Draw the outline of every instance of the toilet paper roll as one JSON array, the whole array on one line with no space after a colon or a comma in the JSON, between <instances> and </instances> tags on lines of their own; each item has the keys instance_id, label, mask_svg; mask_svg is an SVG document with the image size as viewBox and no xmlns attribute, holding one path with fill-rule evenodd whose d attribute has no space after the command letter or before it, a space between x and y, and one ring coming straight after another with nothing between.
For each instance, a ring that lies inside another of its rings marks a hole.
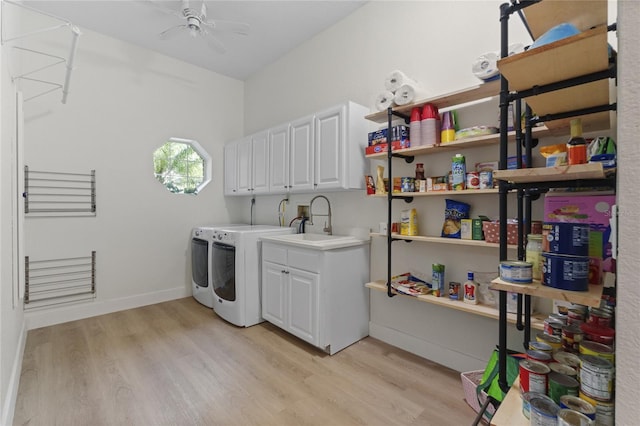
<instances>
[{"instance_id":1,"label":"toilet paper roll","mask_svg":"<svg viewBox=\"0 0 640 426\"><path fill-rule=\"evenodd\" d=\"M389 91L384 91L377 95L375 102L376 109L379 111L383 111L393 105L394 99L394 94Z\"/></svg>"},{"instance_id":2,"label":"toilet paper roll","mask_svg":"<svg viewBox=\"0 0 640 426\"><path fill-rule=\"evenodd\" d=\"M402 71L398 70L393 70L385 80L385 88L389 91L394 92L400 88L404 84L411 84L419 86L419 82L406 76Z\"/></svg>"},{"instance_id":3,"label":"toilet paper roll","mask_svg":"<svg viewBox=\"0 0 640 426\"><path fill-rule=\"evenodd\" d=\"M497 66L498 54L491 52L482 55L477 58L472 65L472 71L475 76L480 79L485 81L497 76L499 73Z\"/></svg>"},{"instance_id":4,"label":"toilet paper roll","mask_svg":"<svg viewBox=\"0 0 640 426\"><path fill-rule=\"evenodd\" d=\"M426 96L425 92L419 85L415 84L405 83L396 90L394 97L394 102L398 105L406 105L411 103L419 99L427 97Z\"/></svg>"}]
</instances>

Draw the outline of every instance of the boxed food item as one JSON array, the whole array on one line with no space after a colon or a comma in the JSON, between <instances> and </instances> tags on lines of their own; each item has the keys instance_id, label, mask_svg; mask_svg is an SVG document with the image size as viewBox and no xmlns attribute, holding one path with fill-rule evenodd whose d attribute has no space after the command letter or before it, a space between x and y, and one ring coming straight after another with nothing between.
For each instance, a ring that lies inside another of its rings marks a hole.
<instances>
[{"instance_id":1,"label":"boxed food item","mask_svg":"<svg viewBox=\"0 0 640 426\"><path fill-rule=\"evenodd\" d=\"M379 153L387 151L387 143L381 143L365 147L365 154L368 155ZM404 141L392 141L392 150L404 149L410 147L410 143L408 139Z\"/></svg>"},{"instance_id":2,"label":"boxed food item","mask_svg":"<svg viewBox=\"0 0 640 426\"><path fill-rule=\"evenodd\" d=\"M500 226L499 222L495 221L482 221L482 228L485 241L489 243L499 243L500 233ZM509 219L507 223L507 244L513 245L517 244L518 240L518 225L516 220Z\"/></svg>"},{"instance_id":3,"label":"boxed food item","mask_svg":"<svg viewBox=\"0 0 640 426\"><path fill-rule=\"evenodd\" d=\"M388 128L384 128L373 132L368 133L368 145L371 146L380 144L387 143ZM406 141L407 143L409 139L409 130L407 126L403 125L392 126L391 131L392 131L391 138L392 142L398 141L402 142Z\"/></svg>"},{"instance_id":4,"label":"boxed food item","mask_svg":"<svg viewBox=\"0 0 640 426\"><path fill-rule=\"evenodd\" d=\"M469 240L472 239L472 226L473 220L471 219L461 219L461 221L460 238Z\"/></svg>"},{"instance_id":5,"label":"boxed food item","mask_svg":"<svg viewBox=\"0 0 640 426\"><path fill-rule=\"evenodd\" d=\"M590 268L589 283L594 284L601 283L603 272L615 272L615 265L612 256L612 246L610 241L612 210L617 198L612 194L592 194L586 195L549 192L544 198L544 222L584 223L589 224L589 246Z\"/></svg>"},{"instance_id":6,"label":"boxed food item","mask_svg":"<svg viewBox=\"0 0 640 426\"><path fill-rule=\"evenodd\" d=\"M413 209L404 210L401 212L400 235L414 236L418 235L417 211L414 207Z\"/></svg>"},{"instance_id":7,"label":"boxed food item","mask_svg":"<svg viewBox=\"0 0 640 426\"><path fill-rule=\"evenodd\" d=\"M449 189L448 184L448 176L436 176L434 177L428 177L426 180L426 191L446 191Z\"/></svg>"}]
</instances>

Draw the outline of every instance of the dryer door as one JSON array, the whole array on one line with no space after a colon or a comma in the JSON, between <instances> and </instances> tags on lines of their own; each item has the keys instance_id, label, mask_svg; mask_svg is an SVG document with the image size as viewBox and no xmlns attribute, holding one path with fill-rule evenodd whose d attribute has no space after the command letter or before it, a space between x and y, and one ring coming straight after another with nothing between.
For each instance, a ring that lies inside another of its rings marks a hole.
<instances>
[{"instance_id":1,"label":"dryer door","mask_svg":"<svg viewBox=\"0 0 640 426\"><path fill-rule=\"evenodd\" d=\"M195 284L200 287L209 287L208 272L208 242L197 238L192 238L191 248L192 278Z\"/></svg>"},{"instance_id":2,"label":"dryer door","mask_svg":"<svg viewBox=\"0 0 640 426\"><path fill-rule=\"evenodd\" d=\"M236 296L235 258L236 247L230 245L217 242L213 242L212 246L211 261L212 284L215 295L227 301L236 301Z\"/></svg>"}]
</instances>

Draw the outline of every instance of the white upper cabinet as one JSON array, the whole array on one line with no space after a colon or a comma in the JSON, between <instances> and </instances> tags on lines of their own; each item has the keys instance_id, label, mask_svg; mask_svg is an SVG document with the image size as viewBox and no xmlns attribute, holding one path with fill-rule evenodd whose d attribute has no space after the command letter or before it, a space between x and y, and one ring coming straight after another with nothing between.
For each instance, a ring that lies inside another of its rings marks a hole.
<instances>
[{"instance_id":1,"label":"white upper cabinet","mask_svg":"<svg viewBox=\"0 0 640 426\"><path fill-rule=\"evenodd\" d=\"M322 191L340 189L363 189L366 170L364 153L369 126L364 118L368 111L366 107L351 102L331 108L316 114L315 123L315 191Z\"/></svg>"},{"instance_id":2,"label":"white upper cabinet","mask_svg":"<svg viewBox=\"0 0 640 426\"><path fill-rule=\"evenodd\" d=\"M290 192L309 192L314 190L314 116L312 115L293 121L290 126L290 145L289 166L290 184L289 188Z\"/></svg>"},{"instance_id":3,"label":"white upper cabinet","mask_svg":"<svg viewBox=\"0 0 640 426\"><path fill-rule=\"evenodd\" d=\"M290 124L286 124L270 129L269 134L269 189L269 193L282 193L289 191L289 147L290 139L289 135L290 129Z\"/></svg>"},{"instance_id":4,"label":"white upper cabinet","mask_svg":"<svg viewBox=\"0 0 640 426\"><path fill-rule=\"evenodd\" d=\"M238 189L237 184L237 143L233 142L234 143L229 143L224 146L224 195L238 195L237 192Z\"/></svg>"},{"instance_id":5,"label":"white upper cabinet","mask_svg":"<svg viewBox=\"0 0 640 426\"><path fill-rule=\"evenodd\" d=\"M236 151L235 192L231 188L235 186L229 181L235 177L225 172L225 195L304 193L316 191L359 189L364 189L364 176L366 172L364 151L370 124L364 117L369 112L366 107L348 102L328 109L255 134L237 142ZM232 162L233 150L225 148L225 163ZM225 165L225 170L231 170L232 166Z\"/></svg>"}]
</instances>

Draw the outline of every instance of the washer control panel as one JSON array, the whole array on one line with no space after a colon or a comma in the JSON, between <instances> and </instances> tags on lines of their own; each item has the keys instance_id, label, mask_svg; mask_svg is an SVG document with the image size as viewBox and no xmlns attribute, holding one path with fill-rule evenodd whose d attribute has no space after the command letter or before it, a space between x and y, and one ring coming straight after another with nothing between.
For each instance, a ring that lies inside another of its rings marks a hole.
<instances>
[{"instance_id":1,"label":"washer control panel","mask_svg":"<svg viewBox=\"0 0 640 426\"><path fill-rule=\"evenodd\" d=\"M218 242L227 244L234 245L235 241L235 236L234 234L227 231L215 231L213 238L213 240Z\"/></svg>"}]
</instances>

